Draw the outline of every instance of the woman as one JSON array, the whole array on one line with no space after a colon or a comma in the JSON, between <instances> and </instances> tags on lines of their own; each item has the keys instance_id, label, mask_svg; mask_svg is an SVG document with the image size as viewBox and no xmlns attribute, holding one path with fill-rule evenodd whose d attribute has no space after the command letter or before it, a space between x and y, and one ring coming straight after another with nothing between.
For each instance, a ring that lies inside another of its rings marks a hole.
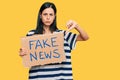
<instances>
[{"instance_id":1,"label":"woman","mask_svg":"<svg viewBox=\"0 0 120 80\"><path fill-rule=\"evenodd\" d=\"M52 34L54 32L63 32L64 34L64 49L66 57L66 61L65 61L61 63L51 64L39 66L35 66L31 67L30 71L29 72L29 80L73 80L72 71L71 59L71 55L70 53L72 49L74 49L76 42L77 41L83 41L88 40L88 36L86 32L84 31L83 30L75 21L71 20L67 22L67 26L68 30L64 31L65 30L58 30L57 26L56 25L56 12L57 12L56 8L54 4L50 2L45 2L41 7L38 14L38 17L36 30L32 30L28 32L27 36L31 36L35 34ZM26 50L23 48L21 48L20 51L20 56L26 56ZM75 29L80 33L78 34L74 34L68 31L73 30L71 29Z\"/></svg>"}]
</instances>

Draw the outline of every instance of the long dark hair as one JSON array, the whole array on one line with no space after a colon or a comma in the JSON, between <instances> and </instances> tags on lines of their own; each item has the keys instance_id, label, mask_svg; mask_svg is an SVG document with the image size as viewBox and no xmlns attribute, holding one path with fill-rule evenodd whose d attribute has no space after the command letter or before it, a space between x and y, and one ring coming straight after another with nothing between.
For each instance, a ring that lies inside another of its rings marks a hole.
<instances>
[{"instance_id":1,"label":"long dark hair","mask_svg":"<svg viewBox=\"0 0 120 80\"><path fill-rule=\"evenodd\" d=\"M37 24L35 34L43 34L43 30L44 31L42 19L41 20L40 15L44 9L48 8L52 8L54 10L55 16L57 11L57 10L55 5L53 3L49 2L45 2L41 7L39 10L38 15ZM55 18L53 22L50 26L50 31L52 32L57 30L58 29L56 25L57 25L56 20L56 15Z\"/></svg>"}]
</instances>

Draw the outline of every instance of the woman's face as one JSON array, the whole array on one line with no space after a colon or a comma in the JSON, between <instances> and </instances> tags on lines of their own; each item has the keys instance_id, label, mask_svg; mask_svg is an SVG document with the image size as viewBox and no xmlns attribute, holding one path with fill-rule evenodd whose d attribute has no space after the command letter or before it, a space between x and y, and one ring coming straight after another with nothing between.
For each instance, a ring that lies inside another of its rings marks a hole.
<instances>
[{"instance_id":1,"label":"woman's face","mask_svg":"<svg viewBox=\"0 0 120 80\"><path fill-rule=\"evenodd\" d=\"M45 27L46 26L50 26L53 22L55 18L55 14L53 9L51 8L48 8L44 9L41 15L40 15L42 19L42 21Z\"/></svg>"}]
</instances>

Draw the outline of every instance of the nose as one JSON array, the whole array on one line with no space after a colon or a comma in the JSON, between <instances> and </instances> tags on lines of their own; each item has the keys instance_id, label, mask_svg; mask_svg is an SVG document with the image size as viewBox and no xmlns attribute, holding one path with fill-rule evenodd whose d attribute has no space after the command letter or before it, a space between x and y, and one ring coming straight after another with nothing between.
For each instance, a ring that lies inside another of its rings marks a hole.
<instances>
[{"instance_id":1,"label":"nose","mask_svg":"<svg viewBox=\"0 0 120 80\"><path fill-rule=\"evenodd\" d=\"M47 17L48 21L50 18L49 14Z\"/></svg>"}]
</instances>

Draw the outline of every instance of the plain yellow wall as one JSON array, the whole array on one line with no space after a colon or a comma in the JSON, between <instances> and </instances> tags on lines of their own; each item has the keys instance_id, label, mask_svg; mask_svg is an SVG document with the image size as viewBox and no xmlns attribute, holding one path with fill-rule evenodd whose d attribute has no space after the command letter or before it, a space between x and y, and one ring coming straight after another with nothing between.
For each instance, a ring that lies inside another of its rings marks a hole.
<instances>
[{"instance_id":1,"label":"plain yellow wall","mask_svg":"<svg viewBox=\"0 0 120 80\"><path fill-rule=\"evenodd\" d=\"M36 28L37 17L39 8L43 2L48 1L54 2L57 8L57 24L60 29L66 29L65 25L68 20L72 19L78 22L81 27L89 34L90 38L88 41L82 42L77 42L76 49L72 51L72 58L73 72L74 80L120 80L120 27L120 4L119 0L66 0L3 0L1 1L0 2L0 52L0 80L27 80L28 76L28 68L25 68L22 64L22 59L19 57L18 52L21 45L20 44L20 37L25 36L28 31ZM74 30L71 31L76 33L78 33Z\"/></svg>"}]
</instances>

